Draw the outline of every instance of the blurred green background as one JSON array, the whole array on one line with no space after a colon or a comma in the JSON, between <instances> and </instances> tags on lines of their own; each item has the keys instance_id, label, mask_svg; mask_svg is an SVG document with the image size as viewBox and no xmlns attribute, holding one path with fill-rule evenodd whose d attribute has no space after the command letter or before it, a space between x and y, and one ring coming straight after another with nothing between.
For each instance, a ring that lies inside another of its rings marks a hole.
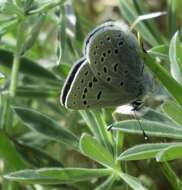
<instances>
[{"instance_id":1,"label":"blurred green background","mask_svg":"<svg viewBox=\"0 0 182 190\"><path fill-rule=\"evenodd\" d=\"M182 0L176 0L54 0L1 0L0 5L0 189L5 190L94 190L125 190L129 189L140 190L182 190L182 142L182 61L181 32L182 20ZM137 37L138 33L147 52L141 55L141 59L145 60L146 67L150 72L153 79L153 88L144 99L144 107L136 113L137 118L131 114L125 115L117 108L102 108L95 110L72 111L64 108L60 103L59 97L62 87L70 69L76 60L82 56L82 47L85 38L90 31L100 24L108 20L119 21L124 26L134 26L132 31ZM145 141L140 128L138 119L149 138L149 141ZM107 132L107 127L113 123L113 130Z\"/></svg>"}]
</instances>

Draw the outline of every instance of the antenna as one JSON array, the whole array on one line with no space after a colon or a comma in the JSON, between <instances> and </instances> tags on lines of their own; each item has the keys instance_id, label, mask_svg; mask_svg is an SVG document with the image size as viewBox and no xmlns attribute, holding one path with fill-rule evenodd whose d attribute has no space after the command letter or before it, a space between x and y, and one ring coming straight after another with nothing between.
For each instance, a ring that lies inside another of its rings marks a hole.
<instances>
[{"instance_id":1,"label":"antenna","mask_svg":"<svg viewBox=\"0 0 182 190\"><path fill-rule=\"evenodd\" d=\"M134 112L135 117L139 124L141 131L142 129L142 133L144 137L144 138L146 141L150 139L149 138L148 136L145 132L138 117L137 118L136 110L133 110Z\"/></svg>"},{"instance_id":2,"label":"antenna","mask_svg":"<svg viewBox=\"0 0 182 190\"><path fill-rule=\"evenodd\" d=\"M134 115L136 119L138 122L140 128L143 134L145 140L149 140L149 138L145 132L137 115L136 112L137 111L143 106L143 101L139 100L137 100L132 103L133 109L132 110L134 113Z\"/></svg>"}]
</instances>

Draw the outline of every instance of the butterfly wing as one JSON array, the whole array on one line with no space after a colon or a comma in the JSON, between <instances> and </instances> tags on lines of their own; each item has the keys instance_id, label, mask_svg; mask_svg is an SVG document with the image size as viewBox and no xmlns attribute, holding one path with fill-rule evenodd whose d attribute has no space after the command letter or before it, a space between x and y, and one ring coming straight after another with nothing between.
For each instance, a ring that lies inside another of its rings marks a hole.
<instances>
[{"instance_id":1,"label":"butterfly wing","mask_svg":"<svg viewBox=\"0 0 182 190\"><path fill-rule=\"evenodd\" d=\"M119 92L114 88L104 83L97 77L94 74L90 68L90 66L87 60L83 58L77 62L69 74L67 81L66 81L62 91L61 101L64 106L71 109L81 109L94 108L101 107L114 106L124 104L129 102L130 98L125 94L121 96Z\"/></svg>"},{"instance_id":2,"label":"butterfly wing","mask_svg":"<svg viewBox=\"0 0 182 190\"><path fill-rule=\"evenodd\" d=\"M139 47L135 38L131 33L127 33L123 31L119 26L113 25L105 25L91 35L89 39L89 43L86 46L86 50L87 56L91 69L96 76L98 78L105 83L111 86L121 93L121 96L123 96L123 92L127 92L131 99L135 99L136 97L141 96L145 92L145 88L143 80L143 65L137 51Z\"/></svg>"}]
</instances>

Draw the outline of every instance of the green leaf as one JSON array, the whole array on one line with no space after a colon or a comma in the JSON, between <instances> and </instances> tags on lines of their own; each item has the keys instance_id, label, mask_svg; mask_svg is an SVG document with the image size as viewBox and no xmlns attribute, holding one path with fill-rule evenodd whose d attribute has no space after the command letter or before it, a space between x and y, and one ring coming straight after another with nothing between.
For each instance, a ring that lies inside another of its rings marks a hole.
<instances>
[{"instance_id":1,"label":"green leaf","mask_svg":"<svg viewBox=\"0 0 182 190\"><path fill-rule=\"evenodd\" d=\"M6 0L2 6L1 4L2 8L2 12L5 14L12 15L16 14L18 16L23 17L23 12L22 11L24 10L22 10L17 6L13 0Z\"/></svg>"},{"instance_id":2,"label":"green leaf","mask_svg":"<svg viewBox=\"0 0 182 190\"><path fill-rule=\"evenodd\" d=\"M122 0L118 0L120 10L125 19L131 24L136 20L138 16L132 5L129 1ZM143 23L144 22L140 22L136 27L139 31L144 39L151 45L154 46L158 45L158 42L153 35Z\"/></svg>"},{"instance_id":3,"label":"green leaf","mask_svg":"<svg viewBox=\"0 0 182 190\"><path fill-rule=\"evenodd\" d=\"M22 158L18 153L15 148L14 144L12 142L4 132L5 131L0 130L0 158L3 159L6 165L11 171L16 170L22 169L26 168L26 164L27 165Z\"/></svg>"},{"instance_id":4,"label":"green leaf","mask_svg":"<svg viewBox=\"0 0 182 190\"><path fill-rule=\"evenodd\" d=\"M46 18L45 14L41 14L38 16L37 17L35 21L35 23L32 28L32 29L27 37L26 41L24 43L20 53L22 55L26 53L34 44L37 38L41 28L45 20L45 16Z\"/></svg>"},{"instance_id":5,"label":"green leaf","mask_svg":"<svg viewBox=\"0 0 182 190\"><path fill-rule=\"evenodd\" d=\"M60 91L60 89L56 89L51 87L45 86L47 87L37 86L21 86L16 89L16 93L17 97L30 98L44 98L59 97Z\"/></svg>"},{"instance_id":6,"label":"green leaf","mask_svg":"<svg viewBox=\"0 0 182 190\"><path fill-rule=\"evenodd\" d=\"M144 62L158 79L160 80L165 87L177 101L180 105L182 108L182 100L181 96L182 92L182 85L181 85L174 79L169 74L161 65L156 63L154 58L153 58L147 53L143 53L142 51L141 56L143 57L144 61Z\"/></svg>"},{"instance_id":7,"label":"green leaf","mask_svg":"<svg viewBox=\"0 0 182 190\"><path fill-rule=\"evenodd\" d=\"M53 70L56 74L62 78L66 78L67 77L70 70L70 68L71 66L66 63L62 63L58 65L56 65L53 69Z\"/></svg>"},{"instance_id":8,"label":"green leaf","mask_svg":"<svg viewBox=\"0 0 182 190\"><path fill-rule=\"evenodd\" d=\"M153 18L151 17L148 18L151 20L147 20L143 21L143 24L146 25L147 28L156 39L159 42L161 42L162 39L161 38L163 37L156 24L153 20L152 20L149 18ZM148 9L146 10L145 4L140 2L141 1L136 0L132 0L133 4L138 15L142 15L141 16L146 14L147 16L147 13L149 16L150 12L149 15L148 13ZM151 13L151 15L152 16L153 13Z\"/></svg>"},{"instance_id":9,"label":"green leaf","mask_svg":"<svg viewBox=\"0 0 182 190\"><path fill-rule=\"evenodd\" d=\"M164 104L163 105L163 109L166 114L175 121L181 125L182 125L182 108L179 106L173 101L169 101Z\"/></svg>"},{"instance_id":10,"label":"green leaf","mask_svg":"<svg viewBox=\"0 0 182 190\"><path fill-rule=\"evenodd\" d=\"M80 112L83 118L87 124L89 128L94 135L100 143L104 145L107 149L111 150L111 146L112 142L111 138L111 134L107 131L106 124L102 116L99 112L95 111L96 112L90 111L81 110Z\"/></svg>"},{"instance_id":11,"label":"green leaf","mask_svg":"<svg viewBox=\"0 0 182 190\"><path fill-rule=\"evenodd\" d=\"M145 144L137 145L124 151L118 158L118 160L141 160L146 159L155 158L156 154L167 147L168 147L173 144L171 143L152 143L148 144Z\"/></svg>"},{"instance_id":12,"label":"green leaf","mask_svg":"<svg viewBox=\"0 0 182 190\"><path fill-rule=\"evenodd\" d=\"M0 21L0 36L2 36L12 29L17 23L17 20L11 17L9 20L6 18L3 20L5 21L3 24L1 19Z\"/></svg>"},{"instance_id":13,"label":"green leaf","mask_svg":"<svg viewBox=\"0 0 182 190\"><path fill-rule=\"evenodd\" d=\"M104 119L102 114L101 113L96 111L94 113L93 111L91 112L97 123L98 129L100 134L100 138L102 139L100 139L103 144L108 150L112 151L112 139L111 134L107 129L107 125Z\"/></svg>"},{"instance_id":14,"label":"green leaf","mask_svg":"<svg viewBox=\"0 0 182 190\"><path fill-rule=\"evenodd\" d=\"M27 74L31 76L39 78L43 80L44 79L56 81L57 80L58 82L58 78L50 71L41 66L30 60L25 58L21 58L20 61L20 72L24 74ZM10 68L12 67L13 59L13 54L12 52L1 49L0 50L0 64L6 67Z\"/></svg>"},{"instance_id":15,"label":"green leaf","mask_svg":"<svg viewBox=\"0 0 182 190\"><path fill-rule=\"evenodd\" d=\"M28 14L35 14L49 11L51 9L56 8L54 7L63 5L66 0L51 0L46 1L39 1L39 7L35 9L29 11Z\"/></svg>"},{"instance_id":16,"label":"green leaf","mask_svg":"<svg viewBox=\"0 0 182 190\"><path fill-rule=\"evenodd\" d=\"M134 190L145 190L145 189L141 183L137 178L124 173L120 173L120 177Z\"/></svg>"},{"instance_id":17,"label":"green leaf","mask_svg":"<svg viewBox=\"0 0 182 190\"><path fill-rule=\"evenodd\" d=\"M94 116L90 111L82 110L81 109L80 113L82 117L86 123L92 133L92 135L93 133L95 137L99 140L101 139L99 129L98 123L96 121Z\"/></svg>"},{"instance_id":18,"label":"green leaf","mask_svg":"<svg viewBox=\"0 0 182 190\"><path fill-rule=\"evenodd\" d=\"M113 175L110 176L100 185L93 190L110 190L113 184L116 179L117 178Z\"/></svg>"},{"instance_id":19,"label":"green leaf","mask_svg":"<svg viewBox=\"0 0 182 190\"><path fill-rule=\"evenodd\" d=\"M169 50L169 57L170 63L171 69L170 67L171 73L174 79L182 84L182 63L180 59L181 56L182 58L182 49L180 45L179 37L178 36L178 32L176 32L172 38L170 43ZM178 56L177 52L177 50L180 54ZM181 54L180 52L181 50Z\"/></svg>"},{"instance_id":20,"label":"green leaf","mask_svg":"<svg viewBox=\"0 0 182 190\"><path fill-rule=\"evenodd\" d=\"M66 24L67 18L66 20L65 6L61 6L60 9L61 10L61 14L58 19L59 19L58 24L58 28L59 26L58 30L57 49L57 55L58 59L57 61L57 65L61 64L62 58L64 54L65 50L66 40L67 39L66 32Z\"/></svg>"},{"instance_id":21,"label":"green leaf","mask_svg":"<svg viewBox=\"0 0 182 190\"><path fill-rule=\"evenodd\" d=\"M114 160L112 155L103 145L99 144L97 140L89 135L83 134L80 140L80 148L83 153L90 158L98 162L104 166L111 168L113 168L114 164Z\"/></svg>"},{"instance_id":22,"label":"green leaf","mask_svg":"<svg viewBox=\"0 0 182 190\"><path fill-rule=\"evenodd\" d=\"M18 141L13 141L16 149L18 152L24 159L25 160L32 165L40 168L41 167L62 167L63 165L61 163L50 156L45 152L37 148L21 143L17 142Z\"/></svg>"},{"instance_id":23,"label":"green leaf","mask_svg":"<svg viewBox=\"0 0 182 190\"><path fill-rule=\"evenodd\" d=\"M50 184L48 185L55 184L63 184L74 183L76 182L90 180L97 177L101 177L106 176L111 174L111 170L107 169L96 169L78 168L43 168L45 169L33 170L24 170L16 172L10 173L5 176L4 177L9 180L28 184Z\"/></svg>"},{"instance_id":24,"label":"green leaf","mask_svg":"<svg viewBox=\"0 0 182 190\"><path fill-rule=\"evenodd\" d=\"M176 125L173 126L158 122L150 121L146 121L146 120L141 122L142 127L145 132L148 136L165 137L177 139L182 139L182 128L181 128ZM141 134L143 134L141 129L137 120L128 120L124 121L118 122L112 125L112 130L118 130L122 131L126 133Z\"/></svg>"},{"instance_id":25,"label":"green leaf","mask_svg":"<svg viewBox=\"0 0 182 190\"><path fill-rule=\"evenodd\" d=\"M173 144L167 147L161 151L156 155L156 160L159 162L165 162L171 160L177 159L178 158L182 158L182 143L176 143L174 144Z\"/></svg>"},{"instance_id":26,"label":"green leaf","mask_svg":"<svg viewBox=\"0 0 182 190\"><path fill-rule=\"evenodd\" d=\"M168 181L172 189L177 190L181 190L182 185L181 181L178 176L177 176L175 172L168 163L169 162L163 162L161 163L160 164L160 165L162 169L162 171L164 175Z\"/></svg>"},{"instance_id":27,"label":"green leaf","mask_svg":"<svg viewBox=\"0 0 182 190\"><path fill-rule=\"evenodd\" d=\"M140 15L138 16L136 20L135 18L135 20L130 27L130 30L132 30L136 25L142 21L145 21L150 19L155 18L162 16L166 14L166 12L153 12L155 13L151 13ZM157 37L155 35L156 40L158 38L159 41L162 40ZM153 32L150 33L153 35ZM162 38L162 35L161 36Z\"/></svg>"},{"instance_id":28,"label":"green leaf","mask_svg":"<svg viewBox=\"0 0 182 190\"><path fill-rule=\"evenodd\" d=\"M144 114L143 116L142 114L142 119L153 121L156 121L164 124L171 125L175 125L180 126L175 122L173 121L175 120L173 120L165 114L161 113L150 108L147 108L147 110Z\"/></svg>"},{"instance_id":29,"label":"green leaf","mask_svg":"<svg viewBox=\"0 0 182 190\"><path fill-rule=\"evenodd\" d=\"M60 127L58 123L47 116L39 112L35 111L31 109L20 107L13 107L16 113L27 127L32 130L37 132L52 140L66 144L72 146L72 147L77 149L78 145L78 139L73 133L66 129L62 127Z\"/></svg>"},{"instance_id":30,"label":"green leaf","mask_svg":"<svg viewBox=\"0 0 182 190\"><path fill-rule=\"evenodd\" d=\"M176 31L177 29L177 24L176 20L177 22L176 11L176 6L175 6L177 1L175 0L169 0L167 1L168 5L168 12L167 10L168 14L168 25L169 37L172 37Z\"/></svg>"},{"instance_id":31,"label":"green leaf","mask_svg":"<svg viewBox=\"0 0 182 190\"><path fill-rule=\"evenodd\" d=\"M163 59L168 59L168 57L169 47L166 45L160 45L156 46L148 50L147 52L151 55L156 57L156 56Z\"/></svg>"}]
</instances>

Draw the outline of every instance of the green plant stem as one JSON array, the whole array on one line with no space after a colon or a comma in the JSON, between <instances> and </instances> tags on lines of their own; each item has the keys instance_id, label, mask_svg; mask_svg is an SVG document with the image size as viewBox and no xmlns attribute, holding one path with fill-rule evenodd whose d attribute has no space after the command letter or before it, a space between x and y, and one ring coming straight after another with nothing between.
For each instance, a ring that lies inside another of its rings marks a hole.
<instances>
[{"instance_id":1,"label":"green plant stem","mask_svg":"<svg viewBox=\"0 0 182 190\"><path fill-rule=\"evenodd\" d=\"M171 167L167 162L164 162L160 164L162 170L165 176L171 185L171 186L173 189L174 190L182 190L182 184L180 180L174 171Z\"/></svg>"},{"instance_id":2,"label":"green plant stem","mask_svg":"<svg viewBox=\"0 0 182 190\"><path fill-rule=\"evenodd\" d=\"M58 0L58 1L46 4L37 9L32 10L27 13L27 15L39 14L49 10L56 7L57 6L63 5L62 4L66 1L64 0Z\"/></svg>"},{"instance_id":3,"label":"green plant stem","mask_svg":"<svg viewBox=\"0 0 182 190\"><path fill-rule=\"evenodd\" d=\"M20 57L18 53L15 53L14 60L13 59L13 64L11 76L11 81L9 91L10 98L11 100L14 99L14 98L16 94L17 81L18 77L20 62Z\"/></svg>"},{"instance_id":4,"label":"green plant stem","mask_svg":"<svg viewBox=\"0 0 182 190\"><path fill-rule=\"evenodd\" d=\"M9 94L6 100L4 105L3 116L2 120L3 120L2 126L5 130L9 125L9 123L11 112L10 108L11 102L12 104L16 95L16 91L18 75L19 71L20 61L20 57L19 55L15 53L15 55L13 61L13 65L11 73L11 80L9 90Z\"/></svg>"},{"instance_id":5,"label":"green plant stem","mask_svg":"<svg viewBox=\"0 0 182 190\"><path fill-rule=\"evenodd\" d=\"M18 24L17 38L16 47L16 51L14 56L12 69L11 74L11 78L9 90L9 93L4 103L3 107L3 111L1 121L1 128L6 129L8 127L10 119L10 114L11 114L10 110L10 106L11 104L14 100L16 93L17 82L19 70L20 62L20 55L19 53L21 48L22 38L22 34L24 26L23 20L22 22L21 20Z\"/></svg>"},{"instance_id":6,"label":"green plant stem","mask_svg":"<svg viewBox=\"0 0 182 190\"><path fill-rule=\"evenodd\" d=\"M176 20L177 20L176 16L175 3L177 3L173 0L168 0L168 22L169 34L169 38L173 38L172 37L176 31L177 29Z\"/></svg>"}]
</instances>

